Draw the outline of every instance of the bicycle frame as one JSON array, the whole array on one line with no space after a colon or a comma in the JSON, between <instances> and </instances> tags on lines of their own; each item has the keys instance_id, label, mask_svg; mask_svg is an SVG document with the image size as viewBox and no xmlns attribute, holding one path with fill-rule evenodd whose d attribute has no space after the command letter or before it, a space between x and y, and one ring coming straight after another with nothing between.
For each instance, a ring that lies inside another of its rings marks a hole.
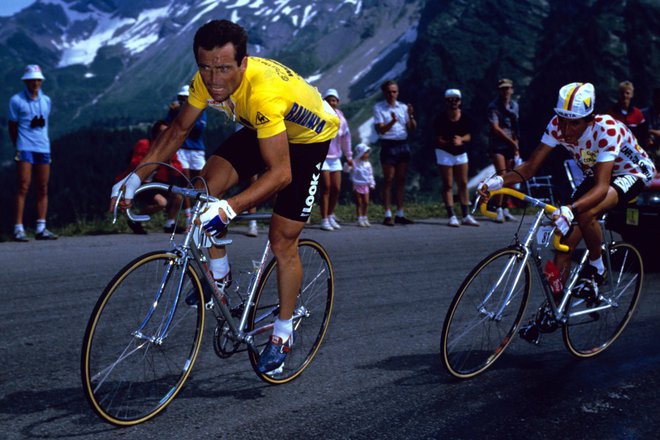
<instances>
[{"instance_id":1,"label":"bicycle frame","mask_svg":"<svg viewBox=\"0 0 660 440\"><path fill-rule=\"evenodd\" d=\"M539 231L539 227L551 225L550 219L545 221L545 213L555 211L555 207L532 197L508 188L504 188L490 194L504 193L529 203L534 206L542 208L535 216L529 231L522 241L516 240L514 247L518 248L523 255L520 267L515 275L515 281L496 313L490 313L492 319L499 319L506 305L510 300L519 281L525 266L530 258L534 261L537 274L543 288L544 293L555 319L563 325L571 318L618 306L614 301L607 299L604 304L592 307L587 310L566 313L567 306L571 296L571 292L577 281L579 272L587 260L588 250L585 250L577 265L573 267L565 285L559 304L555 304L554 296L544 275L541 265L542 258L532 244ZM609 255L609 242L605 238L602 243L604 259L607 269L611 274L611 263ZM502 275L493 288L486 296L480 307L488 300L497 286L501 284L504 275L514 261L510 261L503 271ZM553 244L555 248L561 252L566 252L569 248L559 242L559 237L555 232ZM482 204L482 213L488 217L493 217L496 215L486 210L486 205ZM614 291L614 283L613 276L609 277L610 288ZM602 228L604 224L604 218L598 221Z\"/></svg>"},{"instance_id":2,"label":"bicycle frame","mask_svg":"<svg viewBox=\"0 0 660 440\"><path fill-rule=\"evenodd\" d=\"M253 336L273 329L272 323L254 329L249 332L245 331L249 315L253 306L258 287L271 254L270 241L267 241L247 292L247 297L243 300L244 308L238 321L233 317L225 292L218 288L206 264L208 260L202 250L206 237L216 246L227 246L233 242L229 239L218 239L206 236L196 222L208 202L218 200L213 197L203 194L198 191L160 183L149 183L139 187L135 194L150 190L156 190L167 191L194 199L195 202L191 210L191 219L190 226L186 232L182 244L174 247L173 251L178 257L176 264L183 268L181 272L175 297L165 323L160 330L158 335L149 337L140 333L150 320L162 295L163 288L171 275L171 266L166 270L160 287L154 299L153 304L140 326L134 335L139 338L147 339L153 342L159 343L166 338L178 306L187 266L191 265L202 281L204 289L211 289L214 304L208 308L217 316L225 320L230 329L229 338L236 342L246 343L249 349L256 351ZM149 215L137 215L128 208L127 213L130 220L143 222L149 220ZM295 310L292 318L296 320L304 316L306 310ZM256 318L254 322L259 322L277 310L274 309ZM255 218L264 216L247 214L238 217L245 219Z\"/></svg>"}]
</instances>

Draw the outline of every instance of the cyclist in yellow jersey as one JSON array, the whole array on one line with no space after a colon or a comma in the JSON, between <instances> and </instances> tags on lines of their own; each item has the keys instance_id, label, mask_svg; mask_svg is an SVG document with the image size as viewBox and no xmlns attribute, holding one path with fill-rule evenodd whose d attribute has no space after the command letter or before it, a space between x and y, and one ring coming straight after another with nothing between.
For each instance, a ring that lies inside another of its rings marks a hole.
<instances>
[{"instance_id":1,"label":"cyclist in yellow jersey","mask_svg":"<svg viewBox=\"0 0 660 440\"><path fill-rule=\"evenodd\" d=\"M200 219L205 230L212 235L221 235L236 214L256 205L277 194L269 234L273 254L277 260L280 309L269 343L261 354L259 369L263 372L275 370L283 363L295 340L291 318L302 280L302 270L297 248L298 238L311 212L318 186L321 165L327 153L330 140L338 133L339 119L317 90L289 68L275 61L247 56L247 33L242 27L227 20L213 20L199 28L195 35L193 48L199 70L192 80L188 101L167 130L158 137L142 163L161 161L171 156L181 145L197 119L207 106L217 109L244 126L225 140L208 160L201 174L213 195L219 197L238 182L259 173L259 178L245 190L225 200L212 204ZM113 203L121 187L125 186L125 195L119 206L124 209L130 207L134 193L144 178L152 172L152 167L144 167L112 187ZM224 248L210 248L210 266L215 279L228 286L230 271Z\"/></svg>"}]
</instances>

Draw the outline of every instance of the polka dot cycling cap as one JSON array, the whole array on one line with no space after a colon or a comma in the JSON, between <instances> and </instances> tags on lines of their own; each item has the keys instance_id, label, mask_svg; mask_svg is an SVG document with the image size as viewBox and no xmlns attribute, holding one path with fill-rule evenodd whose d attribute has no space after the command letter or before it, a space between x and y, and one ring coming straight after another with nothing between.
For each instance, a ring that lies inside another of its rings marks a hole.
<instances>
[{"instance_id":1,"label":"polka dot cycling cap","mask_svg":"<svg viewBox=\"0 0 660 440\"><path fill-rule=\"evenodd\" d=\"M594 86L590 83L571 83L564 86L560 89L556 108L554 109L555 113L561 117L569 119L579 119L587 116L593 112L595 101L595 91Z\"/></svg>"}]
</instances>

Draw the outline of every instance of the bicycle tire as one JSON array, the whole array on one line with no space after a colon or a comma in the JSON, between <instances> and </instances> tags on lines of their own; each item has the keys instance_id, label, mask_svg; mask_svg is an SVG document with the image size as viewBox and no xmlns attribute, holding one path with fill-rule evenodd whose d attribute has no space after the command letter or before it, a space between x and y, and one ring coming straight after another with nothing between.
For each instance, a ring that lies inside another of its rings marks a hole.
<instances>
[{"instance_id":1,"label":"bicycle tire","mask_svg":"<svg viewBox=\"0 0 660 440\"><path fill-rule=\"evenodd\" d=\"M589 358L601 353L613 343L620 335L630 320L639 300L643 283L643 262L639 252L633 245L623 242L613 244L608 248L611 270L599 293L604 300L601 304L612 301L613 306L607 309L579 316L569 318L562 331L564 343L571 354L579 358ZM584 300L577 298L570 298L568 313L590 309ZM610 280L615 284L613 290Z\"/></svg>"},{"instance_id":2,"label":"bicycle tire","mask_svg":"<svg viewBox=\"0 0 660 440\"><path fill-rule=\"evenodd\" d=\"M178 256L168 251L155 251L136 258L117 273L106 287L98 300L88 321L82 346L81 375L84 393L93 410L105 421L118 426L131 426L147 421L163 410L180 391L189 375L200 349L204 319L204 307L190 306L184 302L188 294L196 295L197 304L203 304L202 287L199 277L191 266L179 264ZM165 327L180 281L182 285L177 305L167 332L160 341L154 341L154 336ZM136 333L142 324L143 337ZM162 284L162 294L157 296Z\"/></svg>"},{"instance_id":3,"label":"bicycle tire","mask_svg":"<svg viewBox=\"0 0 660 440\"><path fill-rule=\"evenodd\" d=\"M456 378L465 379L471 378L487 370L501 355L514 337L523 317L531 289L531 268L527 261L522 271L525 280L514 277L524 256L521 250L515 247L499 249L485 258L472 269L459 288L453 299L445 317L441 339L441 354L442 362L447 371ZM513 293L504 305L509 289ZM502 306L498 319L497 311Z\"/></svg>"},{"instance_id":4,"label":"bicycle tire","mask_svg":"<svg viewBox=\"0 0 660 440\"><path fill-rule=\"evenodd\" d=\"M260 373L257 368L259 353L248 350L250 361L255 372L262 380L271 384L280 384L288 382L298 377L314 358L325 336L332 312L334 297L334 275L330 259L322 246L311 239L300 239L298 248L303 269L303 278L301 290L297 300L294 315L301 314L302 318L294 319L293 325L296 336L293 348L282 367L269 373ZM268 264L258 287L254 306L249 315L247 331L272 323L279 314L279 305L276 270L277 262L274 258ZM260 352L269 340L271 332L267 331L254 335L255 348Z\"/></svg>"}]
</instances>

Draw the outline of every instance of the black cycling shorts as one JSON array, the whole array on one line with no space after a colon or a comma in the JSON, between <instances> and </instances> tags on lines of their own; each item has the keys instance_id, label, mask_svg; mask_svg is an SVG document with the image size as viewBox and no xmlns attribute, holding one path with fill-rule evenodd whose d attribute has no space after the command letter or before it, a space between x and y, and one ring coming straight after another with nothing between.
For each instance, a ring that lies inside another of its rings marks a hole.
<instances>
[{"instance_id":1,"label":"black cycling shorts","mask_svg":"<svg viewBox=\"0 0 660 440\"><path fill-rule=\"evenodd\" d=\"M303 144L295 144L289 143L289 152L291 165L292 179L290 184L278 192L274 206L273 212L283 217L296 221L306 222L311 213L316 194L319 190L319 182L322 164L328 152L330 141L320 142L321 143ZM255 175L263 173L266 169L266 165L261 155L256 131L246 128L242 128L223 142L213 154L221 157L228 161L236 171L240 180L247 180Z\"/></svg>"},{"instance_id":2,"label":"black cycling shorts","mask_svg":"<svg viewBox=\"0 0 660 440\"><path fill-rule=\"evenodd\" d=\"M618 200L617 207L624 207L632 200L639 195L646 185L643 180L636 176L630 175L622 175L620 176L613 176L610 182L610 186L614 188L618 195ZM584 179L584 180L574 192L571 197L571 203L577 200L589 191L594 186L595 180L593 176L590 176Z\"/></svg>"}]
</instances>

